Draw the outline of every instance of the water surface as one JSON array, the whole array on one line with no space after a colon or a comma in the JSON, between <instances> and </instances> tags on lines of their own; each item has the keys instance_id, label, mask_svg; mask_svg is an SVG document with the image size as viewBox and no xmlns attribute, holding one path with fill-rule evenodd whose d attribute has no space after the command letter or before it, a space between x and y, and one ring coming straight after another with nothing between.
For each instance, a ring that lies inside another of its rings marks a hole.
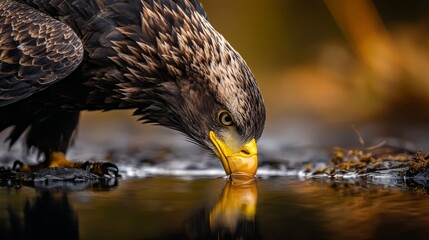
<instances>
[{"instance_id":1,"label":"water surface","mask_svg":"<svg viewBox=\"0 0 429 240\"><path fill-rule=\"evenodd\" d=\"M33 239L287 239L422 239L429 235L429 200L423 188L411 189L399 183L395 186L370 185L363 182L352 182L314 179L306 180L285 177L260 179L250 184L232 184L227 179L206 178L187 179L171 177L156 177L144 179L131 179L120 181L118 186L110 189L91 188L81 191L48 191L25 187L17 189L4 187L0 188L0 239L24 239L29 236Z\"/></svg>"}]
</instances>

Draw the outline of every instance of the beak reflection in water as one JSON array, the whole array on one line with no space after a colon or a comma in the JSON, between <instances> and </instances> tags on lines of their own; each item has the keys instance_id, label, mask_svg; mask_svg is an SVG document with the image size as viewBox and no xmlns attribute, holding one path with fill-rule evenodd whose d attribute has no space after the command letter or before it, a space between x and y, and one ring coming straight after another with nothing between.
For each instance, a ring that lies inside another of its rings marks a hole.
<instances>
[{"instance_id":1,"label":"beak reflection in water","mask_svg":"<svg viewBox=\"0 0 429 240\"><path fill-rule=\"evenodd\" d=\"M242 182L240 181L231 181L227 182L222 192L222 195L211 210L209 215L210 227L212 232L217 232L220 230L226 230L233 235L238 232L249 231L254 233L255 229L251 229L244 227L247 229L239 229L250 224L254 228L254 224L256 212L257 198L257 189L256 180Z\"/></svg>"}]
</instances>

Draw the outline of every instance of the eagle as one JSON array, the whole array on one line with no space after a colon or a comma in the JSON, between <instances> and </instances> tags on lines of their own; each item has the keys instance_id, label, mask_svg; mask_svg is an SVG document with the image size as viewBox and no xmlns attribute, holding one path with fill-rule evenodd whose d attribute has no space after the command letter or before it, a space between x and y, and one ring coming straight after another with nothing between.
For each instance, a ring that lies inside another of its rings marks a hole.
<instances>
[{"instance_id":1,"label":"eagle","mask_svg":"<svg viewBox=\"0 0 429 240\"><path fill-rule=\"evenodd\" d=\"M10 128L8 140L11 147L22 136L26 148L35 150L43 157L37 166L18 165L20 170L25 171L45 167L57 167L88 168L88 165L69 161L65 155L74 138L81 111L105 111L119 109L132 109L140 122L164 126L181 132L190 140L218 157L227 175L256 174L258 162L257 141L263 132L266 114L262 95L252 72L241 56L210 23L202 4L197 0L0 0L0 132ZM101 175L117 166L104 162L94 172Z\"/></svg>"}]
</instances>

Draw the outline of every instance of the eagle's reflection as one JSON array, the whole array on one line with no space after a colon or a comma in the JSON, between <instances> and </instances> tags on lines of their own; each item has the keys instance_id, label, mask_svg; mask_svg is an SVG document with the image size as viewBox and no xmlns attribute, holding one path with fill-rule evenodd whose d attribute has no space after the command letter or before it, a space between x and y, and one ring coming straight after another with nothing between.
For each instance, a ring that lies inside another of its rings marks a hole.
<instances>
[{"instance_id":1,"label":"eagle's reflection","mask_svg":"<svg viewBox=\"0 0 429 240\"><path fill-rule=\"evenodd\" d=\"M3 239L63 239L70 240L79 239L78 224L78 219L75 211L69 203L66 192L58 193L46 191L41 191L36 198L26 201L24 208L23 221L19 216L20 214L9 207L8 213L9 217L9 223L2 227L0 227L0 236L2 235Z\"/></svg>"},{"instance_id":2,"label":"eagle's reflection","mask_svg":"<svg viewBox=\"0 0 429 240\"><path fill-rule=\"evenodd\" d=\"M18 208L13 208L10 206L7 208L8 218L4 224L0 218L0 239L56 239L64 239L66 240L79 239L79 230L77 213L70 202L68 197L68 193L73 191L90 190L95 192L100 191L109 191L118 187L118 178L106 179L94 182L86 182L50 181L23 183L24 186L32 187L37 190L36 197L26 200L22 208L23 212ZM12 182L6 185L11 189L14 187L18 189L22 187L18 182Z\"/></svg>"},{"instance_id":3,"label":"eagle's reflection","mask_svg":"<svg viewBox=\"0 0 429 240\"><path fill-rule=\"evenodd\" d=\"M194 214L186 223L186 233L188 239L260 239L259 226L256 219L256 208L258 195L257 192L257 185L255 181L247 182L228 181L225 185L219 198L213 207L202 210Z\"/></svg>"},{"instance_id":4,"label":"eagle's reflection","mask_svg":"<svg viewBox=\"0 0 429 240\"><path fill-rule=\"evenodd\" d=\"M151 236L150 239L260 239L259 225L256 216L258 193L257 185L254 181L246 183L231 181L216 180L210 186L212 190L218 190L219 197L211 204L194 212L195 206L189 206L181 210L189 210L188 215L185 212L184 218L177 218L174 210L171 215L162 215L166 212L152 213L146 205L155 200L145 201L143 206L133 203L135 208L141 211L140 218L167 216L171 222L176 222L177 229L166 227L159 235ZM70 198L70 192L54 190L38 190L34 196L17 204L11 202L10 207L3 206L8 212L4 215L0 215L0 239L79 239L80 233L89 234L85 239L97 239L97 231L104 229L102 223L96 221L90 225L79 226L78 215L83 210L73 204L74 197ZM137 222L132 222L134 218L124 214L104 214L106 208L100 207L100 204L94 204L90 206L95 210L92 214L100 214L96 216L110 216L103 219L120 219L125 217L124 222L129 225L134 224L132 228L135 232L131 234L122 232L122 223L118 223L116 228L109 229L108 235L117 236L124 235L138 237L130 239L138 239L139 233L147 234L140 239L149 239L145 236L153 233L142 231ZM158 204L180 204L183 199L172 198ZM113 201L103 207L110 209L117 206L117 201ZM81 216L84 222L88 222L88 211ZM186 216L191 216L185 220Z\"/></svg>"},{"instance_id":5,"label":"eagle's reflection","mask_svg":"<svg viewBox=\"0 0 429 240\"><path fill-rule=\"evenodd\" d=\"M244 183L228 182L225 186L220 197L215 206L211 211L209 217L211 230L222 229L227 230L231 232L235 232L239 223L245 221L253 222L256 213L257 193L257 187L254 181L250 183Z\"/></svg>"}]
</instances>

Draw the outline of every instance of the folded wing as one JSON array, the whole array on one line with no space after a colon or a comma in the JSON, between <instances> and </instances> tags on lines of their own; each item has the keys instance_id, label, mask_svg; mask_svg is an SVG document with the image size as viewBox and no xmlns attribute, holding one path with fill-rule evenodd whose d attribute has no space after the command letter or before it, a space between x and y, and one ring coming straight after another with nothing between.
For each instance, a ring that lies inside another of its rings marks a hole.
<instances>
[{"instance_id":1,"label":"folded wing","mask_svg":"<svg viewBox=\"0 0 429 240\"><path fill-rule=\"evenodd\" d=\"M75 70L82 60L83 56L83 49L82 42L72 29L65 24L27 5L11 0L0 1L0 107L8 105L26 98L48 87L58 81L64 78Z\"/></svg>"}]
</instances>

